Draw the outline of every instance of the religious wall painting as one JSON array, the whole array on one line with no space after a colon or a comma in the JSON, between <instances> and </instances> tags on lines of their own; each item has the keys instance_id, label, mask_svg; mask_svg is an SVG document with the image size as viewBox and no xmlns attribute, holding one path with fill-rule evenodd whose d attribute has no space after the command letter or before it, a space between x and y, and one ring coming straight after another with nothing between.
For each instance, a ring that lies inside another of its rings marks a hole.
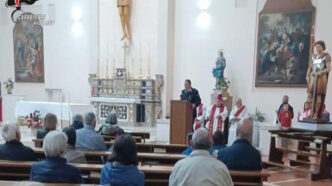
<instances>
[{"instance_id":1,"label":"religious wall painting","mask_svg":"<svg viewBox=\"0 0 332 186\"><path fill-rule=\"evenodd\" d=\"M15 80L17 82L31 82L40 83L44 82L44 56L43 33L43 27L39 23L39 21L34 14L28 13L23 13L17 20L13 31L14 51Z\"/></svg>"},{"instance_id":2,"label":"religious wall painting","mask_svg":"<svg viewBox=\"0 0 332 186\"><path fill-rule=\"evenodd\" d=\"M308 63L310 59L311 40L310 38L314 21L314 11L307 10L305 11L297 11L277 13L261 13L259 19L257 51L256 72L256 86L261 87L267 87L271 86L278 87L307 87L306 74L308 67Z\"/></svg>"}]
</instances>

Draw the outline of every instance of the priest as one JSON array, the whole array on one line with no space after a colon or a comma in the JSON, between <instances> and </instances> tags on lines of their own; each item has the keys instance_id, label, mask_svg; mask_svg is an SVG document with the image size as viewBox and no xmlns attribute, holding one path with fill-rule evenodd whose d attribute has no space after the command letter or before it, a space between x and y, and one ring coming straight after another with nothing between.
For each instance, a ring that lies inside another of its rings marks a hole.
<instances>
[{"instance_id":1,"label":"priest","mask_svg":"<svg viewBox=\"0 0 332 186\"><path fill-rule=\"evenodd\" d=\"M205 127L207 128L211 136L213 136L213 133L217 131L222 131L223 133L224 129L225 123L224 123L228 115L228 111L226 106L223 101L222 97L222 93L217 96L217 103L212 106L211 106L206 115L206 118L208 121Z\"/></svg>"},{"instance_id":2,"label":"priest","mask_svg":"<svg viewBox=\"0 0 332 186\"><path fill-rule=\"evenodd\" d=\"M237 125L239 122L241 120L245 118L249 117L249 114L247 109L245 105L242 104L242 100L243 99L239 98L236 100L236 104L233 108L230 114L230 122L231 126L229 130L228 143L228 144L232 144L236 139L236 131Z\"/></svg>"},{"instance_id":3,"label":"priest","mask_svg":"<svg viewBox=\"0 0 332 186\"><path fill-rule=\"evenodd\" d=\"M193 129L194 131L202 127L204 127L204 124L206 112L206 108L203 104L202 102L197 108L196 111L197 109L197 114L196 112L197 116L195 120L194 119Z\"/></svg>"}]
</instances>

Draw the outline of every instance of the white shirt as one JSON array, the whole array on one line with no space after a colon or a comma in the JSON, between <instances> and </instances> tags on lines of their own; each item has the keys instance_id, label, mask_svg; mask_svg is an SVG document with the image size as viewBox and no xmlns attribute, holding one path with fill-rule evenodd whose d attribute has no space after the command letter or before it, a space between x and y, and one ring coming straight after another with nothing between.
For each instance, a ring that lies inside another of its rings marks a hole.
<instances>
[{"instance_id":1,"label":"white shirt","mask_svg":"<svg viewBox=\"0 0 332 186\"><path fill-rule=\"evenodd\" d=\"M169 186L233 186L232 179L226 166L222 162L211 156L207 150L194 150L189 156L181 160L176 163L170 176L169 182Z\"/></svg>"},{"instance_id":2,"label":"white shirt","mask_svg":"<svg viewBox=\"0 0 332 186\"><path fill-rule=\"evenodd\" d=\"M218 107L217 106L216 110L214 114L213 121L213 134L216 130L217 132L218 122L218 116L221 116L223 121L223 124L222 131L224 131L225 121L228 115L228 111L226 105L224 105L224 110L221 114L220 112L220 108ZM211 114L212 114L212 110L214 105L212 105L208 111L206 115L206 119L209 119ZM209 120L206 124L206 127L209 131L209 126L210 122Z\"/></svg>"},{"instance_id":3,"label":"white shirt","mask_svg":"<svg viewBox=\"0 0 332 186\"><path fill-rule=\"evenodd\" d=\"M199 116L199 107L197 107L197 110L196 108L197 111L196 110L197 113L197 118L195 118L203 123L205 119L206 112L206 108L203 104L202 108L203 106L202 110L202 114L203 115Z\"/></svg>"},{"instance_id":4,"label":"white shirt","mask_svg":"<svg viewBox=\"0 0 332 186\"><path fill-rule=\"evenodd\" d=\"M241 113L240 113L238 117L240 120L245 118L250 116L249 115L246 105L245 107ZM235 114L238 110L239 108L235 105L232 110L230 114L230 121L235 118Z\"/></svg>"}]
</instances>

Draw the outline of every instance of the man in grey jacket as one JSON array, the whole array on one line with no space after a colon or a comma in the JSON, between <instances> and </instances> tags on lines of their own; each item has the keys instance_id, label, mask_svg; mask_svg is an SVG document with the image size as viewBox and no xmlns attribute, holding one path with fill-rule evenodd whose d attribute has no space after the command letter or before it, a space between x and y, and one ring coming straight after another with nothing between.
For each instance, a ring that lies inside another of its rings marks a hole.
<instances>
[{"instance_id":1,"label":"man in grey jacket","mask_svg":"<svg viewBox=\"0 0 332 186\"><path fill-rule=\"evenodd\" d=\"M233 183L231 177L227 168L223 163L219 161L209 154L209 150L211 145L211 139L207 130L202 127L194 132L193 137L193 152L189 156L184 159L177 162L174 167L169 180L169 186L188 186L186 185L194 186L202 186L200 185L209 186L233 186Z\"/></svg>"}]
</instances>

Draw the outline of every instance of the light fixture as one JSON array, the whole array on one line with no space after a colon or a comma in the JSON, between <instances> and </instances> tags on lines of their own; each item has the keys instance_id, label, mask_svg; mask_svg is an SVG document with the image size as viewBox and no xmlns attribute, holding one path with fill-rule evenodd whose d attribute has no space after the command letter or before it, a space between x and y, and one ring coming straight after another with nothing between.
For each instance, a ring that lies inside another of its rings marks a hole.
<instances>
[{"instance_id":1,"label":"light fixture","mask_svg":"<svg viewBox=\"0 0 332 186\"><path fill-rule=\"evenodd\" d=\"M72 18L76 21L80 20L82 17L82 11L80 7L74 7L72 10Z\"/></svg>"},{"instance_id":2,"label":"light fixture","mask_svg":"<svg viewBox=\"0 0 332 186\"><path fill-rule=\"evenodd\" d=\"M210 24L210 16L206 11L202 11L198 17L197 18L197 23L199 27L203 28L207 28Z\"/></svg>"},{"instance_id":3,"label":"light fixture","mask_svg":"<svg viewBox=\"0 0 332 186\"><path fill-rule=\"evenodd\" d=\"M210 5L210 0L198 0L198 7L202 10L207 10Z\"/></svg>"}]
</instances>

